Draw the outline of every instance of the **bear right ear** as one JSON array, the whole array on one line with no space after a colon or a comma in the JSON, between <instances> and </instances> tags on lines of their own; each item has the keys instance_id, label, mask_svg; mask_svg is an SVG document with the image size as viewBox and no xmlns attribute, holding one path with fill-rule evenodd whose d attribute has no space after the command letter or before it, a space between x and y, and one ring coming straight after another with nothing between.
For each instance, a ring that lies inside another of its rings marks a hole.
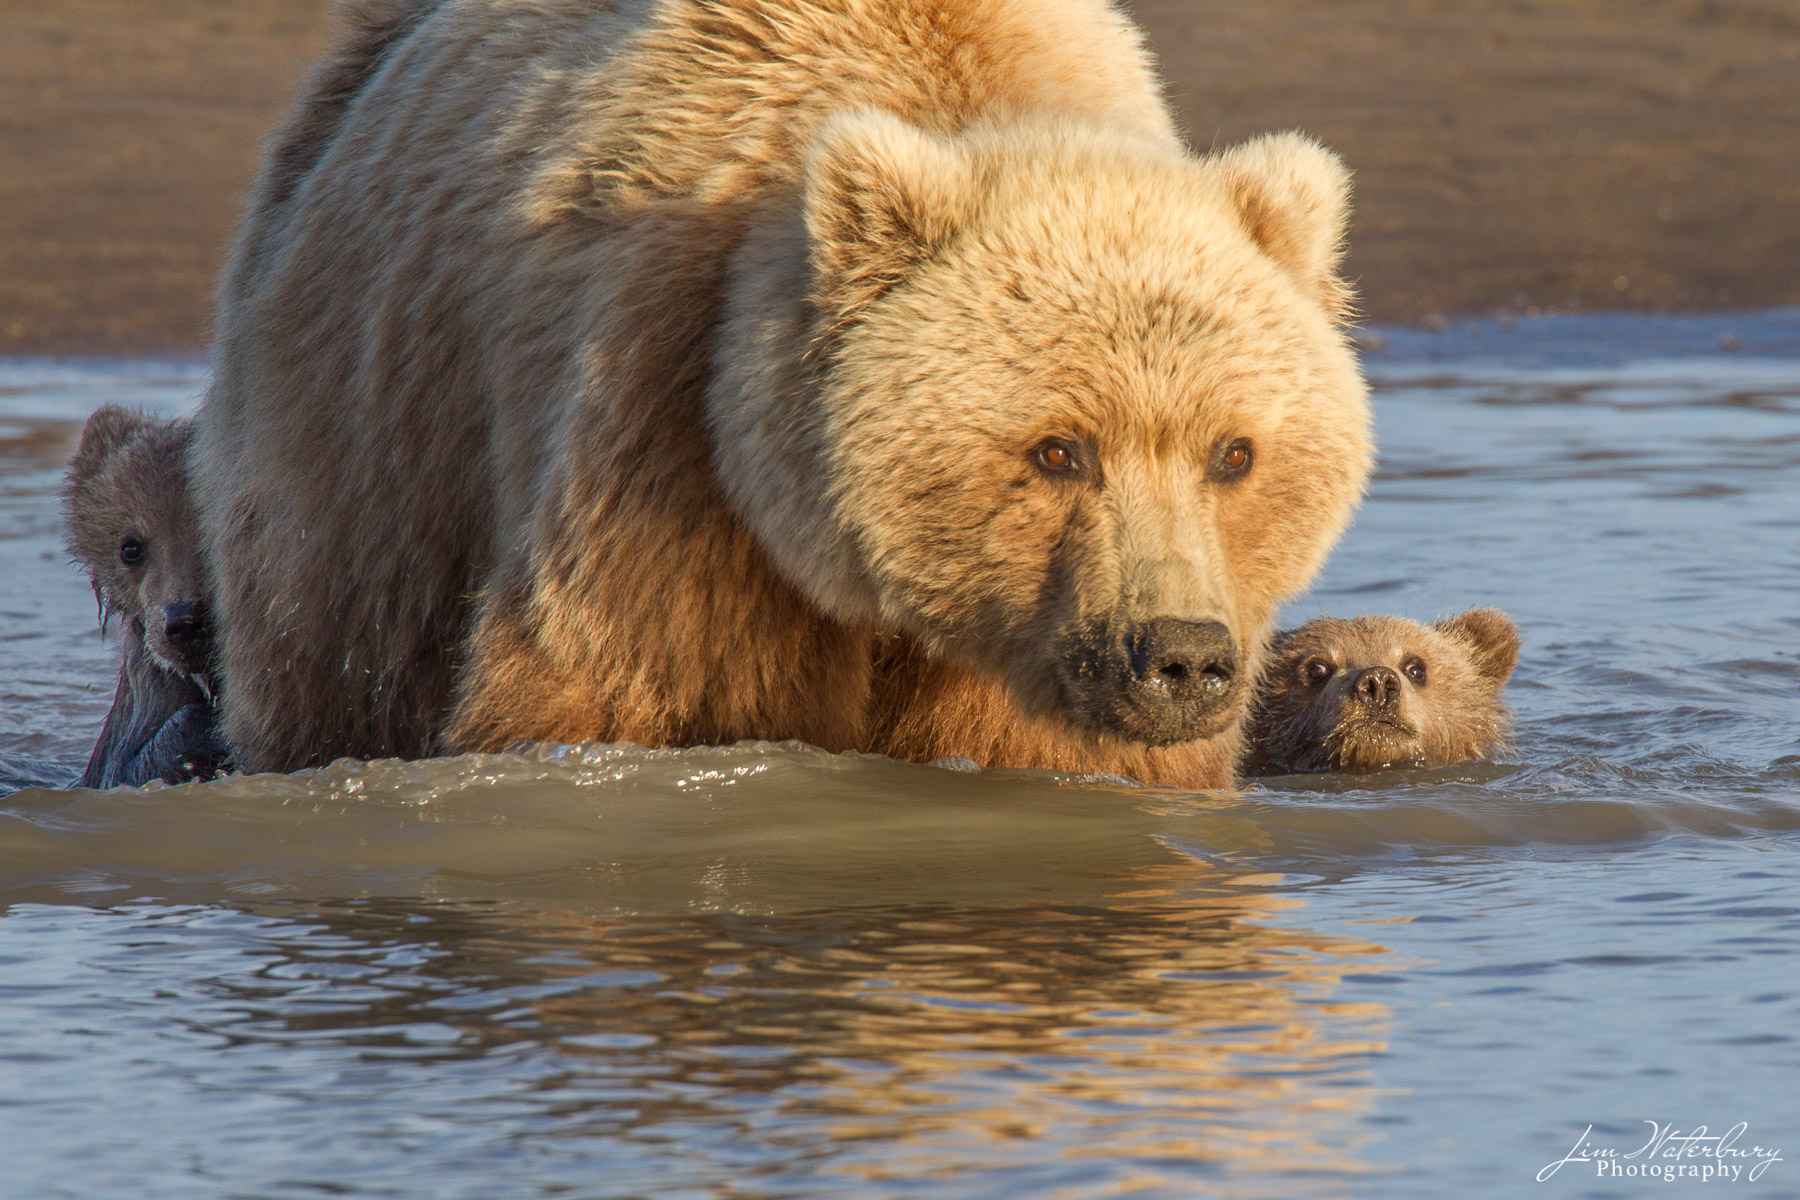
<instances>
[{"instance_id":1,"label":"bear right ear","mask_svg":"<svg viewBox=\"0 0 1800 1200\"><path fill-rule=\"evenodd\" d=\"M68 466L68 477L71 482L85 480L96 472L139 432L153 423L149 417L118 406L106 406L94 412L85 424L79 444Z\"/></svg>"},{"instance_id":2,"label":"bear right ear","mask_svg":"<svg viewBox=\"0 0 1800 1200\"><path fill-rule=\"evenodd\" d=\"M1310 137L1294 132L1264 135L1216 155L1215 163L1223 171L1225 186L1253 240L1307 291L1316 297L1334 320L1343 320L1351 310L1351 289L1336 275L1349 216L1351 173L1340 158Z\"/></svg>"},{"instance_id":3,"label":"bear right ear","mask_svg":"<svg viewBox=\"0 0 1800 1200\"><path fill-rule=\"evenodd\" d=\"M1488 608L1469 609L1458 616L1436 622L1434 628L1445 634L1459 639L1471 647L1477 670L1498 687L1504 685L1516 667L1520 646L1519 634L1515 623L1499 610Z\"/></svg>"},{"instance_id":4,"label":"bear right ear","mask_svg":"<svg viewBox=\"0 0 1800 1200\"><path fill-rule=\"evenodd\" d=\"M957 146L882 111L866 110L832 118L816 137L806 164L804 214L814 272L814 298L840 325L945 249L976 200L976 176L966 154Z\"/></svg>"}]
</instances>

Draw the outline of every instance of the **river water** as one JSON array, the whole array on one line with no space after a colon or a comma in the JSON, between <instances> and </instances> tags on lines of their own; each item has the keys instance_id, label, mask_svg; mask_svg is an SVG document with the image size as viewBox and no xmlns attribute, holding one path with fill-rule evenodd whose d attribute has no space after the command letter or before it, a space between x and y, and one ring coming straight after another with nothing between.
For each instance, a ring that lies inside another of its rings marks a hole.
<instances>
[{"instance_id":1,"label":"river water","mask_svg":"<svg viewBox=\"0 0 1800 1200\"><path fill-rule=\"evenodd\" d=\"M1513 613L1526 643L1509 695L1521 722L1509 763L1272 782L1229 796L1154 791L1036 773L953 771L767 744L658 753L601 745L418 763L341 763L313 773L104 794L55 790L75 775L110 700L114 645L97 637L92 598L60 549L55 483L87 411L110 400L171 412L193 404L205 372L183 363L0 363L0 785L0 936L0 1197L1100 1197L1795 1196L1800 1189L1800 310L1723 318L1562 318L1371 335L1382 463L1369 500L1318 585L1284 616L1392 612L1425 619L1486 603Z\"/></svg>"}]
</instances>

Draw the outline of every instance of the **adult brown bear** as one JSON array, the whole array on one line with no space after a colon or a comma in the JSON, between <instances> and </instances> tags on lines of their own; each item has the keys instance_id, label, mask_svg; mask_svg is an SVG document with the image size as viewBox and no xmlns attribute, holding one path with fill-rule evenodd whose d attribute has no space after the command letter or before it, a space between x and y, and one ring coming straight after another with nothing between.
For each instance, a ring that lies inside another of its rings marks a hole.
<instances>
[{"instance_id":1,"label":"adult brown bear","mask_svg":"<svg viewBox=\"0 0 1800 1200\"><path fill-rule=\"evenodd\" d=\"M274 142L222 289L215 370L193 459L216 584L227 729L246 769L286 769L335 758L497 748L525 739L677 744L781 737L912 758L1118 772L1149 781L1216 786L1231 779L1244 697L1277 603L1309 580L1360 496L1371 457L1366 390L1339 324L1347 294L1335 274L1349 179L1331 154L1292 134L1196 159L1177 141L1136 30L1103 0L365 0Z\"/></svg>"}]
</instances>

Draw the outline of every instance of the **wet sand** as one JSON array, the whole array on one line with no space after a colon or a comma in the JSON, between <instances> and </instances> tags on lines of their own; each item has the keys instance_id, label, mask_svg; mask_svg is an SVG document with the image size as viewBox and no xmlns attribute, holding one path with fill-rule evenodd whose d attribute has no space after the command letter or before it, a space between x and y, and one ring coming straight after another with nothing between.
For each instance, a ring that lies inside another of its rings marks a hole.
<instances>
[{"instance_id":1,"label":"wet sand","mask_svg":"<svg viewBox=\"0 0 1800 1200\"><path fill-rule=\"evenodd\" d=\"M1410 322L1445 314L1542 309L1715 309L1800 304L1800 10L1780 0L1468 0L1288 0L1250 5L1221 0L1138 0L1130 6L1149 31L1183 127L1202 149L1273 128L1303 127L1343 153L1358 175L1358 203L1349 264L1371 319ZM304 0L0 0L0 266L0 354L193 352L204 344L213 280L266 131L328 28L327 5Z\"/></svg>"}]
</instances>

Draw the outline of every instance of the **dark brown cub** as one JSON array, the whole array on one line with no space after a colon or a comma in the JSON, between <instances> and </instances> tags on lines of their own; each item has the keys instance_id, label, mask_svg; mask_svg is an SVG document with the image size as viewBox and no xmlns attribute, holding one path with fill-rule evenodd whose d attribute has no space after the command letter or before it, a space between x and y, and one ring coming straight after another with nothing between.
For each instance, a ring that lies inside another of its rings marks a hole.
<instances>
[{"instance_id":1,"label":"dark brown cub","mask_svg":"<svg viewBox=\"0 0 1800 1200\"><path fill-rule=\"evenodd\" d=\"M78 787L136 786L160 778L172 783L210 776L225 768L227 753L216 732L211 663L211 630L203 591L204 574L184 461L192 430L186 421L161 421L111 405L90 416L62 488L69 548L86 568L100 606L103 629L115 617L121 622L121 669L114 703Z\"/></svg>"}]
</instances>

